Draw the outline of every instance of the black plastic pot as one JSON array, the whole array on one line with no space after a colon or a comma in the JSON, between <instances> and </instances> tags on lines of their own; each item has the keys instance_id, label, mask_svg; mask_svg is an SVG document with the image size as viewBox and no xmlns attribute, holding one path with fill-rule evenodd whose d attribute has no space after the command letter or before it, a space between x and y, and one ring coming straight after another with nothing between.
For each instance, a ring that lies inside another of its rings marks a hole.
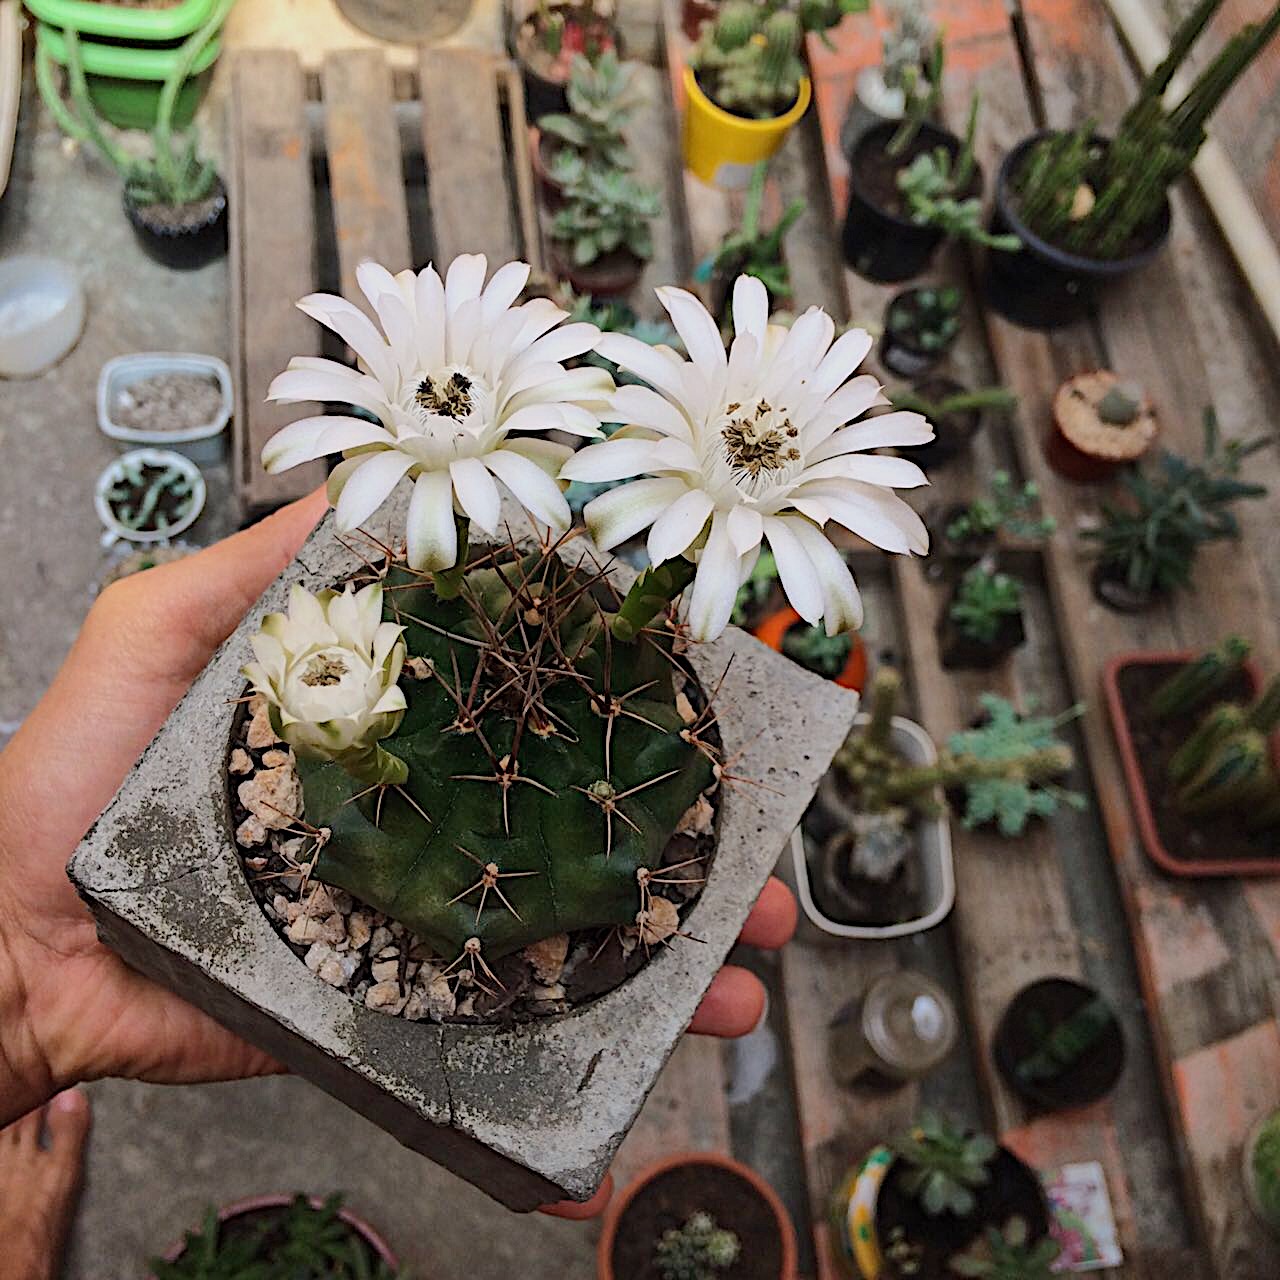
<instances>
[{"instance_id":1,"label":"black plastic pot","mask_svg":"<svg viewBox=\"0 0 1280 1280\"><path fill-rule=\"evenodd\" d=\"M1011 1088L1038 1109L1052 1111L1089 1105L1106 1096L1115 1086L1125 1066L1124 1034L1115 1014L1094 989L1068 978L1046 978L1028 985L1013 999L999 1022L993 1040L993 1057L1002 1075Z\"/></svg>"},{"instance_id":2,"label":"black plastic pot","mask_svg":"<svg viewBox=\"0 0 1280 1280\"><path fill-rule=\"evenodd\" d=\"M913 288L903 291L892 298L886 308L884 330L879 349L880 362L891 372L908 379L916 379L929 372L947 353L955 338L941 349L927 350L918 344L913 333L895 328L890 321L895 309L921 290Z\"/></svg>"},{"instance_id":3,"label":"black plastic pot","mask_svg":"<svg viewBox=\"0 0 1280 1280\"><path fill-rule=\"evenodd\" d=\"M954 521L968 510L968 503L953 503L936 506L928 513L927 522L930 533L930 544L932 557L944 560L949 571L958 576L975 564L996 545L997 536L973 536L960 542L948 537L947 530Z\"/></svg>"},{"instance_id":4,"label":"black plastic pot","mask_svg":"<svg viewBox=\"0 0 1280 1280\"><path fill-rule=\"evenodd\" d=\"M996 635L989 643L979 640L961 629L950 616L951 604L955 597L954 591L944 608L937 627L941 665L947 670L988 670L997 666L1012 652L1026 642L1026 636L1022 613L1002 615Z\"/></svg>"},{"instance_id":5,"label":"black plastic pot","mask_svg":"<svg viewBox=\"0 0 1280 1280\"><path fill-rule=\"evenodd\" d=\"M1170 231L1171 209L1167 199L1140 248L1121 258L1100 260L1065 251L1040 238L1024 224L1016 211L1013 182L1029 152L1041 140L1052 135L1051 131L1040 131L1023 140L1005 158L998 173L991 224L993 234L1015 233L1024 243L1021 252L987 252L983 288L987 302L1002 315L1020 326L1040 330L1055 329L1084 317L1105 284L1128 275L1147 264L1162 248Z\"/></svg>"},{"instance_id":6,"label":"black plastic pot","mask_svg":"<svg viewBox=\"0 0 1280 1280\"><path fill-rule=\"evenodd\" d=\"M1145 613L1154 608L1164 597L1156 592L1142 592L1130 586L1122 569L1100 561L1091 571L1090 582L1094 596L1101 603L1116 612L1131 615Z\"/></svg>"},{"instance_id":7,"label":"black plastic pot","mask_svg":"<svg viewBox=\"0 0 1280 1280\"><path fill-rule=\"evenodd\" d=\"M181 218L176 210L166 210L167 216L159 217L156 206L139 206L125 194L124 200L125 213L144 252L155 261L176 270L189 270L202 266L227 252L227 197L225 187L219 177L212 197L192 208L190 218Z\"/></svg>"},{"instance_id":8,"label":"black plastic pot","mask_svg":"<svg viewBox=\"0 0 1280 1280\"><path fill-rule=\"evenodd\" d=\"M924 445L897 447L895 452L925 469L935 469L953 460L968 449L981 426L982 416L979 409L970 409L955 413L950 413L931 420L936 437ZM965 390L961 384L946 378L933 378L918 384L915 390L927 399L937 402Z\"/></svg>"},{"instance_id":9,"label":"black plastic pot","mask_svg":"<svg viewBox=\"0 0 1280 1280\"><path fill-rule=\"evenodd\" d=\"M930 123L922 124L915 139L900 157L889 158L885 150L899 126L895 121L870 127L859 139L852 155L848 203L842 236L844 256L849 265L864 278L883 283L904 281L924 272L944 235L939 229L918 225L886 203L890 186L884 175L907 167L916 156L943 146L954 159L961 149L961 140L948 131ZM976 168L969 195L980 189L982 179Z\"/></svg>"}]
</instances>

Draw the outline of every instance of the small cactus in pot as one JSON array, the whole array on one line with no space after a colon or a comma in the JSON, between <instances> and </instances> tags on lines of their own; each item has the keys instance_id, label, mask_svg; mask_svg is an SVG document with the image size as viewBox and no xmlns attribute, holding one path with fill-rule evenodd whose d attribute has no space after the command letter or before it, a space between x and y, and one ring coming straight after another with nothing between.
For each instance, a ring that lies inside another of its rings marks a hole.
<instances>
[{"instance_id":1,"label":"small cactus in pot","mask_svg":"<svg viewBox=\"0 0 1280 1280\"><path fill-rule=\"evenodd\" d=\"M800 55L803 30L799 14L771 3L758 3L754 0L726 0L714 20L705 25L698 42L690 52L689 63L706 95L725 111L748 118L765 119L781 114L795 102L806 70Z\"/></svg>"},{"instance_id":2,"label":"small cactus in pot","mask_svg":"<svg viewBox=\"0 0 1280 1280\"><path fill-rule=\"evenodd\" d=\"M718 1225L712 1215L704 1211L697 1211L689 1216L679 1228L668 1229L657 1243L654 1257L663 1280L713 1280L736 1263L741 1253L741 1242L735 1233Z\"/></svg>"}]
</instances>

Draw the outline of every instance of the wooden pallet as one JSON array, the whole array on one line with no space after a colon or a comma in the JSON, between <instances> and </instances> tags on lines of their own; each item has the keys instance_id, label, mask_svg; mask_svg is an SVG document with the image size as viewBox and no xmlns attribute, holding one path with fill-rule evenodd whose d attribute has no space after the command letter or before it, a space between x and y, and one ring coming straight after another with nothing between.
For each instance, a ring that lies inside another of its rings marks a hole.
<instances>
[{"instance_id":1,"label":"wooden pallet","mask_svg":"<svg viewBox=\"0 0 1280 1280\"><path fill-rule=\"evenodd\" d=\"M318 104L307 103L307 78L295 54L279 51L244 51L233 58L229 106L233 368L237 394L234 436L234 478L246 517L300 496L323 481L326 469L321 461L273 477L261 472L260 448L277 429L307 412L306 406L271 406L262 401L270 381L294 355L321 355L322 330L294 308L294 301L318 289L335 289L359 301L355 268L370 257L394 271L433 259L446 262L461 252L484 252L494 264L537 252L531 182L523 149L526 130L521 83L506 61L475 50L427 48L418 57L416 75L395 78L384 54L369 48L328 53L318 76ZM430 232L417 244L407 193L425 179ZM406 143L397 117L420 117L420 147ZM337 262L328 264L318 249L331 235ZM310 118L319 113L323 127L313 130ZM516 149L509 161L508 137Z\"/></svg>"}]
</instances>

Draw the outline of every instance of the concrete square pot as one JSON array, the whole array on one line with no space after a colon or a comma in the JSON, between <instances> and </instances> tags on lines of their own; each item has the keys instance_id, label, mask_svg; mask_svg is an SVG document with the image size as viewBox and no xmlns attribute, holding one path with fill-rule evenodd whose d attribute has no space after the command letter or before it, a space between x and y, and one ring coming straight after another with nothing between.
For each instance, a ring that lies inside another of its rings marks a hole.
<instances>
[{"instance_id":1,"label":"concrete square pot","mask_svg":"<svg viewBox=\"0 0 1280 1280\"><path fill-rule=\"evenodd\" d=\"M472 1182L512 1209L526 1212L547 1201L590 1197L717 970L855 716L857 699L732 628L715 643L694 648L690 659L704 686L712 688L732 660L717 703L723 744L735 774L764 785L731 787L721 798L718 845L710 877L683 926L700 940L657 949L647 966L613 991L566 1014L507 1029L404 1021L367 1009L310 973L273 929L251 893L237 853L225 771L234 701L242 692L250 638L266 612L283 609L293 582L317 591L354 571L360 561L335 538L330 515L199 677L73 857L69 873L97 919L100 935L133 966L180 994L417 1150ZM403 529L407 493L371 521L371 531L388 537ZM615 579L624 591L633 574L618 564ZM585 543L576 540L564 555L578 557ZM512 516L512 530L528 525Z\"/></svg>"}]
</instances>

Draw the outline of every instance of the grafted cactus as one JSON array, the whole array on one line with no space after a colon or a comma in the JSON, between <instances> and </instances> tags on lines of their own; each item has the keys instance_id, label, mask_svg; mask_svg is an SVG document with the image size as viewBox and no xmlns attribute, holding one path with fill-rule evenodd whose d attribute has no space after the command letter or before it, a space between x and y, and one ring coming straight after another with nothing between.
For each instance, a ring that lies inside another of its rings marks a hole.
<instances>
[{"instance_id":1,"label":"grafted cactus","mask_svg":"<svg viewBox=\"0 0 1280 1280\"><path fill-rule=\"evenodd\" d=\"M689 724L677 706L670 642L649 634L633 645L614 642L593 597L600 577L570 570L553 550L540 554L491 553L467 572L457 597L440 601L425 578L397 567L386 576L385 618L405 627L404 721L379 745L409 766L404 785L371 789L333 762L300 761L306 818L325 834L313 873L402 922L444 956L470 965L480 979L489 964L513 950L559 933L596 926L644 924L650 907L649 882L681 817L713 780L710 744L700 739L708 716Z\"/></svg>"}]
</instances>

